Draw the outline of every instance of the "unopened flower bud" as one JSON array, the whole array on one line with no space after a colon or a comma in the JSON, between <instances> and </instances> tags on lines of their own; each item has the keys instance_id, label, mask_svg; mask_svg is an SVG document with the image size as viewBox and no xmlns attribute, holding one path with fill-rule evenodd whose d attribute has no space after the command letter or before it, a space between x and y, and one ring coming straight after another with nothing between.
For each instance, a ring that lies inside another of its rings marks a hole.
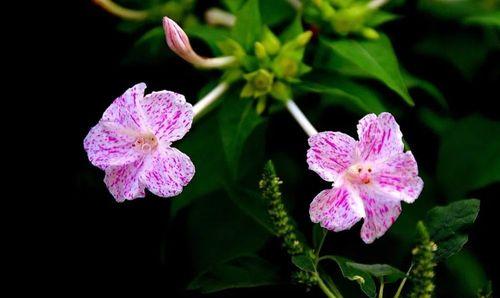
<instances>
[{"instance_id":1,"label":"unopened flower bud","mask_svg":"<svg viewBox=\"0 0 500 298\"><path fill-rule=\"evenodd\" d=\"M212 58L207 58L199 56L192 48L189 39L186 34L179 25L169 18L164 16L163 21L163 25L167 44L172 51L188 62L196 66L206 68L219 68L227 66L235 62L237 60L232 56L228 56Z\"/></svg>"},{"instance_id":2,"label":"unopened flower bud","mask_svg":"<svg viewBox=\"0 0 500 298\"><path fill-rule=\"evenodd\" d=\"M265 27L264 28L262 34L262 41L261 41L266 50L269 55L275 55L279 50L281 46L281 42L280 41L269 28Z\"/></svg>"}]
</instances>

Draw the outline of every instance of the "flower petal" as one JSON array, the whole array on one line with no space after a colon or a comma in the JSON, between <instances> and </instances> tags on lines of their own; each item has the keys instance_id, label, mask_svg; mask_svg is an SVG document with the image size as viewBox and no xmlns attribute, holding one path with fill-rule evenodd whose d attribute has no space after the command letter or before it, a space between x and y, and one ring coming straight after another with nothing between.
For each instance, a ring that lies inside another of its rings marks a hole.
<instances>
[{"instance_id":1,"label":"flower petal","mask_svg":"<svg viewBox=\"0 0 500 298\"><path fill-rule=\"evenodd\" d=\"M401 208L400 201L389 198L371 191L366 191L362 190L360 193L365 209L365 214L366 214L361 231L361 237L364 242L368 244L372 242L383 235L395 221L401 212Z\"/></svg>"},{"instance_id":2,"label":"flower petal","mask_svg":"<svg viewBox=\"0 0 500 298\"><path fill-rule=\"evenodd\" d=\"M379 159L388 158L396 154L403 153L404 145L402 141L402 134L399 127L394 118L390 113L381 113L378 117L374 114L369 114L360 120L357 126L359 140L358 147L360 158L363 160L369 160L371 161Z\"/></svg>"},{"instance_id":3,"label":"flower petal","mask_svg":"<svg viewBox=\"0 0 500 298\"><path fill-rule=\"evenodd\" d=\"M393 156L390 160L382 164L373 177L373 181L376 186L390 197L410 203L414 202L417 199L421 192L423 187L423 181L418 175L418 170L417 163L412 153L410 151Z\"/></svg>"},{"instance_id":4,"label":"flower petal","mask_svg":"<svg viewBox=\"0 0 500 298\"><path fill-rule=\"evenodd\" d=\"M114 166L122 166L132 163L140 158L142 154L133 148L132 145L135 139L129 135L120 133L118 131L111 129L100 123L92 128L84 140L84 147L92 164L104 170L109 167Z\"/></svg>"},{"instance_id":5,"label":"flower petal","mask_svg":"<svg viewBox=\"0 0 500 298\"><path fill-rule=\"evenodd\" d=\"M331 182L335 181L339 175L353 163L356 145L356 141L348 135L338 132L321 132L309 138L308 142L310 147L307 153L307 161L310 169L316 172L325 180Z\"/></svg>"},{"instance_id":6,"label":"flower petal","mask_svg":"<svg viewBox=\"0 0 500 298\"><path fill-rule=\"evenodd\" d=\"M159 92L154 92L145 96L141 103L145 116L147 124L158 139L169 144L174 141L181 139L190 129L193 119L193 112L191 104L187 103L183 95L168 91L161 91Z\"/></svg>"},{"instance_id":7,"label":"flower petal","mask_svg":"<svg viewBox=\"0 0 500 298\"><path fill-rule=\"evenodd\" d=\"M181 193L183 189L190 181L194 175L195 169L193 164L188 156L176 149L168 147L170 148L160 148L152 155L148 159L148 163L141 175L141 182L146 185L149 190L156 195L163 197L170 197L175 196Z\"/></svg>"},{"instance_id":8,"label":"flower petal","mask_svg":"<svg viewBox=\"0 0 500 298\"><path fill-rule=\"evenodd\" d=\"M144 159L140 159L127 165L110 167L106 169L106 175L104 181L112 195L113 195L117 202L122 202L126 200L131 200L145 196L144 190L145 186L140 181L140 175L144 166Z\"/></svg>"},{"instance_id":9,"label":"flower petal","mask_svg":"<svg viewBox=\"0 0 500 298\"><path fill-rule=\"evenodd\" d=\"M139 102L143 99L144 91L147 86L143 83L139 83L129 89L121 96L114 100L114 101L106 110L103 115L101 122L107 123L111 126L115 127L119 127L123 129L128 129L136 131L140 131L143 126L142 112L140 109Z\"/></svg>"},{"instance_id":10,"label":"flower petal","mask_svg":"<svg viewBox=\"0 0 500 298\"><path fill-rule=\"evenodd\" d=\"M350 228L364 216L364 211L362 202L357 194L344 187L325 190L318 194L314 199L310 205L310 215L311 221L316 223L320 222L322 227L334 231L342 231Z\"/></svg>"}]
</instances>

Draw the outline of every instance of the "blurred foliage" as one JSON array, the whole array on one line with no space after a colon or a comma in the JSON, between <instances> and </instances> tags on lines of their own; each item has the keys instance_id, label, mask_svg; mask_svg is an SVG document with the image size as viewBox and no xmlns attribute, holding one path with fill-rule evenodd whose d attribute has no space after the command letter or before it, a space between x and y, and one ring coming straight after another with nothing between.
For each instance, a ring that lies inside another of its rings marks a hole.
<instances>
[{"instance_id":1,"label":"blurred foliage","mask_svg":"<svg viewBox=\"0 0 500 298\"><path fill-rule=\"evenodd\" d=\"M378 27L377 37L368 39L361 34L339 34L338 30L321 30L325 23L315 24L316 18L309 16L304 23L301 12L297 12L284 0L225 0L212 2L237 16L234 29L204 25L200 11L209 7L202 1L151 1L118 1L130 8L156 12L169 3L183 3L176 18L194 42L202 46L202 50L217 56L222 54L221 44L231 38L247 52L254 51L256 41L262 41L265 30L282 33L277 35L281 45L308 29L315 31L313 39L299 56L313 68L296 84L290 85L298 103L317 111L318 126L327 130L340 130L355 123L354 119L367 113L389 111L398 116L404 132L408 131L408 142L420 164L420 172L425 182L424 192L414 205L405 206L401 217L379 242L394 244L377 256L394 255L394 267L408 268L409 249L415 240L414 228L418 220L423 220L433 241L437 244L436 259L446 260L437 272L457 280L455 289L437 283L451 293L463 293L469 298L486 284L487 277L476 257L468 250L461 250L468 238L462 228L474 222L479 212L479 200L464 200L470 193L500 182L500 122L487 118L473 109L463 111L450 93L449 79L445 77L420 77L433 71L410 73L419 68L407 62L431 56L437 67L443 67L454 74L459 73L458 84L468 84L479 76L489 58L499 51L500 4L494 0L465 0L461 1L421 0L414 6L408 1L394 1L387 6L397 12L378 10L355 26ZM301 210L290 209L292 215L301 214L297 219L297 227L309 231L311 225L307 220L307 205L317 191L309 188L305 161L305 138L298 126L284 127L276 123L283 112L281 102L259 114L254 108L252 101L239 97L244 84L240 82L232 85L231 89L193 127L189 134L179 145L179 149L189 155L196 166L196 176L180 196L172 200L171 217L185 216L187 224L184 229L192 258L189 262L194 271L189 289L208 293L233 288L252 287L290 282L290 278L281 272L290 264L277 264L262 256L267 250L280 250L273 240L276 230L257 186L265 159L272 155L283 174L286 208L296 206ZM394 282L406 276L399 269L385 264L360 264L342 256L327 255L324 259L335 261L341 272L327 271L330 267L319 268L317 256L305 254L293 258L298 270L315 273L324 278L327 287L334 291L332 284L342 276L359 284L361 291L371 298L377 296L377 281ZM118 26L137 38L125 61L135 64L157 63L168 66L169 59L179 59L168 53L158 15L151 18L141 22L125 21ZM386 27L403 22L408 11L416 18L428 18L433 22L408 44L400 45L404 32L392 35L381 33ZM269 135L268 126L281 127L297 147L284 144L290 152L283 152L280 136ZM436 140L437 146L410 142L420 135ZM220 81L222 74L214 73L201 95ZM322 233L314 230L311 247L318 248ZM346 297L359 296L359 289L347 289ZM371 252L372 246L363 246L363 253L352 257L363 257ZM405 56L400 61L398 51L405 46ZM429 210L437 204L452 203ZM299 162L292 160L298 156L304 159ZM322 1L330 3L351 1ZM410 123L416 128L410 132ZM192 69L193 78L198 70Z\"/></svg>"}]
</instances>

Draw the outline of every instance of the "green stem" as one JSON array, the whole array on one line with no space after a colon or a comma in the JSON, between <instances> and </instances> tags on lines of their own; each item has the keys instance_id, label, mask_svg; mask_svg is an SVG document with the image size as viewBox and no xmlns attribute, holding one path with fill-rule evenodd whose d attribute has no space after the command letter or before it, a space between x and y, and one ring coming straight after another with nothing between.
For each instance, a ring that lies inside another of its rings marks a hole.
<instances>
[{"instance_id":1,"label":"green stem","mask_svg":"<svg viewBox=\"0 0 500 298\"><path fill-rule=\"evenodd\" d=\"M320 288L327 297L332 298L337 298L337 296L336 296L332 293L328 287L324 282L318 273L316 272L315 274L318 281L318 284Z\"/></svg>"},{"instance_id":2,"label":"green stem","mask_svg":"<svg viewBox=\"0 0 500 298\"><path fill-rule=\"evenodd\" d=\"M380 286L379 293L378 297L381 298L383 298L384 286L384 281L382 276L380 279Z\"/></svg>"},{"instance_id":3,"label":"green stem","mask_svg":"<svg viewBox=\"0 0 500 298\"><path fill-rule=\"evenodd\" d=\"M319 261L320 257L319 256L323 245L327 235L327 231L324 229L322 229L323 235L317 248L316 249L315 256L316 254L316 266Z\"/></svg>"},{"instance_id":4,"label":"green stem","mask_svg":"<svg viewBox=\"0 0 500 298\"><path fill-rule=\"evenodd\" d=\"M394 298L399 298L401 294L403 288L407 280L409 273L410 273L413 266L413 264L412 264L409 269L406 275L407 275L401 282L395 295L394 294Z\"/></svg>"}]
</instances>

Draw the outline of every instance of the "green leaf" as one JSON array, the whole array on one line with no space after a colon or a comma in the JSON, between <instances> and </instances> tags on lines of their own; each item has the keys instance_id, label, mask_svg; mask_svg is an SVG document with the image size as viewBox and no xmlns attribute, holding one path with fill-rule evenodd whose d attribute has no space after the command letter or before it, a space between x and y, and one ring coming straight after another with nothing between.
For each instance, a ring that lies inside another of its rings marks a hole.
<instances>
[{"instance_id":1,"label":"green leaf","mask_svg":"<svg viewBox=\"0 0 500 298\"><path fill-rule=\"evenodd\" d=\"M227 185L226 190L229 196L234 203L244 212L253 219L259 224L270 232L270 233L275 234L274 224L272 223L269 215L267 210L267 206L261 196L258 192L247 189L242 189L241 187L237 187Z\"/></svg>"},{"instance_id":2,"label":"green leaf","mask_svg":"<svg viewBox=\"0 0 500 298\"><path fill-rule=\"evenodd\" d=\"M417 88L422 90L428 93L431 97L435 99L438 104L443 108L448 109L449 107L447 102L440 90L435 86L431 83L425 80L419 78L405 71L404 70L403 75L407 88L412 89Z\"/></svg>"},{"instance_id":3,"label":"green leaf","mask_svg":"<svg viewBox=\"0 0 500 298\"><path fill-rule=\"evenodd\" d=\"M199 38L205 42L209 45L214 54L219 54L220 52L218 47L218 43L225 40L229 37L229 31L225 29L221 28L202 25L195 25L187 27L185 30L189 37Z\"/></svg>"},{"instance_id":4,"label":"green leaf","mask_svg":"<svg viewBox=\"0 0 500 298\"><path fill-rule=\"evenodd\" d=\"M384 278L384 282L388 283L392 283L398 280L406 277L406 274L398 269L386 264L363 264L351 262L348 262L348 265L368 273L377 278Z\"/></svg>"},{"instance_id":5,"label":"green leaf","mask_svg":"<svg viewBox=\"0 0 500 298\"><path fill-rule=\"evenodd\" d=\"M357 67L363 72L365 76L373 78L378 80L400 95L409 105L413 106L414 102L409 94L404 80L399 67L398 62L389 39L383 35L378 40L363 40L361 41L348 39L344 39L332 41L323 41L333 50L334 54L339 56Z\"/></svg>"},{"instance_id":6,"label":"green leaf","mask_svg":"<svg viewBox=\"0 0 500 298\"><path fill-rule=\"evenodd\" d=\"M286 20L295 17L296 13L292 6L288 2L287 0L271 0L273 1L265 0L260 0L259 3L262 20L263 24L270 26L280 23Z\"/></svg>"},{"instance_id":7,"label":"green leaf","mask_svg":"<svg viewBox=\"0 0 500 298\"><path fill-rule=\"evenodd\" d=\"M313 227L312 237L313 239L313 246L316 250L317 249L323 238L325 233L327 233L327 230L323 228L322 228L320 224L315 224Z\"/></svg>"},{"instance_id":8,"label":"green leaf","mask_svg":"<svg viewBox=\"0 0 500 298\"><path fill-rule=\"evenodd\" d=\"M354 267L350 265L351 261L349 259L338 256L328 255L321 258L332 260L336 262L339 266L344 277L348 278L349 280L356 281L359 285L362 291L369 297L376 297L376 285L372 277L369 273Z\"/></svg>"},{"instance_id":9,"label":"green leaf","mask_svg":"<svg viewBox=\"0 0 500 298\"><path fill-rule=\"evenodd\" d=\"M164 32L162 27L155 27L145 33L136 41L132 47L128 52L123 63L136 65L140 64L144 65L157 63L162 61L169 57L171 52L168 48L165 41Z\"/></svg>"},{"instance_id":10,"label":"green leaf","mask_svg":"<svg viewBox=\"0 0 500 298\"><path fill-rule=\"evenodd\" d=\"M378 95L371 89L365 86L346 79L340 76L331 74L324 74L312 77L307 77L297 86L301 89L306 91L320 93L325 103L329 105L341 105L350 110L356 111L360 114L373 113L379 113L387 110L382 103Z\"/></svg>"},{"instance_id":11,"label":"green leaf","mask_svg":"<svg viewBox=\"0 0 500 298\"><path fill-rule=\"evenodd\" d=\"M467 235L462 232L462 229L474 222L478 216L480 203L479 200L473 199L469 199L467 200L457 201L446 206L433 208L428 213L425 222L427 229L432 240L437 243L438 249L436 252L436 258L441 259L449 257L461 250L463 246L467 241Z\"/></svg>"},{"instance_id":12,"label":"green leaf","mask_svg":"<svg viewBox=\"0 0 500 298\"><path fill-rule=\"evenodd\" d=\"M466 24L475 25L490 26L498 28L500 28L500 10L499 10L491 12L482 14L481 14L469 16L470 17L465 18L463 22Z\"/></svg>"},{"instance_id":13,"label":"green leaf","mask_svg":"<svg viewBox=\"0 0 500 298\"><path fill-rule=\"evenodd\" d=\"M477 297L477 290L487 282L487 276L483 266L476 256L466 250L464 250L453 256L446 261L446 266L456 286L454 292L456 294L449 297Z\"/></svg>"},{"instance_id":14,"label":"green leaf","mask_svg":"<svg viewBox=\"0 0 500 298\"><path fill-rule=\"evenodd\" d=\"M480 116L476 115L459 120L455 123L443 134L438 156L437 173L438 180L449 199L456 200L467 196L467 192L484 187L492 183L500 181L500 137L500 122L490 120Z\"/></svg>"},{"instance_id":15,"label":"green leaf","mask_svg":"<svg viewBox=\"0 0 500 298\"><path fill-rule=\"evenodd\" d=\"M388 12L381 10L376 10L370 17L366 22L366 26L371 27L376 27L388 22L401 18L401 16Z\"/></svg>"},{"instance_id":16,"label":"green leaf","mask_svg":"<svg viewBox=\"0 0 500 298\"><path fill-rule=\"evenodd\" d=\"M227 7L230 12L235 13L242 7L243 3L245 3L245 0L222 0L223 4Z\"/></svg>"},{"instance_id":17,"label":"green leaf","mask_svg":"<svg viewBox=\"0 0 500 298\"><path fill-rule=\"evenodd\" d=\"M234 178L237 178L240 168L240 159L247 140L255 129L260 125L264 123L263 119L257 114L252 104L252 101L238 98L235 94L232 96L226 96L223 104L218 114L220 135L222 140L225 155L228 166Z\"/></svg>"},{"instance_id":18,"label":"green leaf","mask_svg":"<svg viewBox=\"0 0 500 298\"><path fill-rule=\"evenodd\" d=\"M308 255L303 254L303 255L292 256L292 263L300 269L304 271L311 272L315 272L315 267L313 259Z\"/></svg>"},{"instance_id":19,"label":"green leaf","mask_svg":"<svg viewBox=\"0 0 500 298\"><path fill-rule=\"evenodd\" d=\"M282 43L286 43L286 42L295 38L300 34L304 32L303 26L302 23L302 19L300 15L297 15L291 24L287 27L285 29L280 35L279 38Z\"/></svg>"},{"instance_id":20,"label":"green leaf","mask_svg":"<svg viewBox=\"0 0 500 298\"><path fill-rule=\"evenodd\" d=\"M239 257L213 266L209 269L198 276L189 284L188 289L193 290L197 290L203 293L211 293L229 289L242 288L247 288L278 284L280 281L277 268L267 261L257 256L251 255Z\"/></svg>"},{"instance_id":21,"label":"green leaf","mask_svg":"<svg viewBox=\"0 0 500 298\"><path fill-rule=\"evenodd\" d=\"M258 0L248 0L239 10L236 14L236 22L231 32L232 38L240 43L247 52L248 52L253 48L255 41L259 40L260 35L262 30L262 26L259 8L259 4Z\"/></svg>"},{"instance_id":22,"label":"green leaf","mask_svg":"<svg viewBox=\"0 0 500 298\"><path fill-rule=\"evenodd\" d=\"M242 255L253 254L262 248L271 234L246 214L240 210L224 192L220 191L211 194L198 201L189 208L187 216L186 233L189 251L194 272L202 272L206 270L211 266L234 258Z\"/></svg>"}]
</instances>

